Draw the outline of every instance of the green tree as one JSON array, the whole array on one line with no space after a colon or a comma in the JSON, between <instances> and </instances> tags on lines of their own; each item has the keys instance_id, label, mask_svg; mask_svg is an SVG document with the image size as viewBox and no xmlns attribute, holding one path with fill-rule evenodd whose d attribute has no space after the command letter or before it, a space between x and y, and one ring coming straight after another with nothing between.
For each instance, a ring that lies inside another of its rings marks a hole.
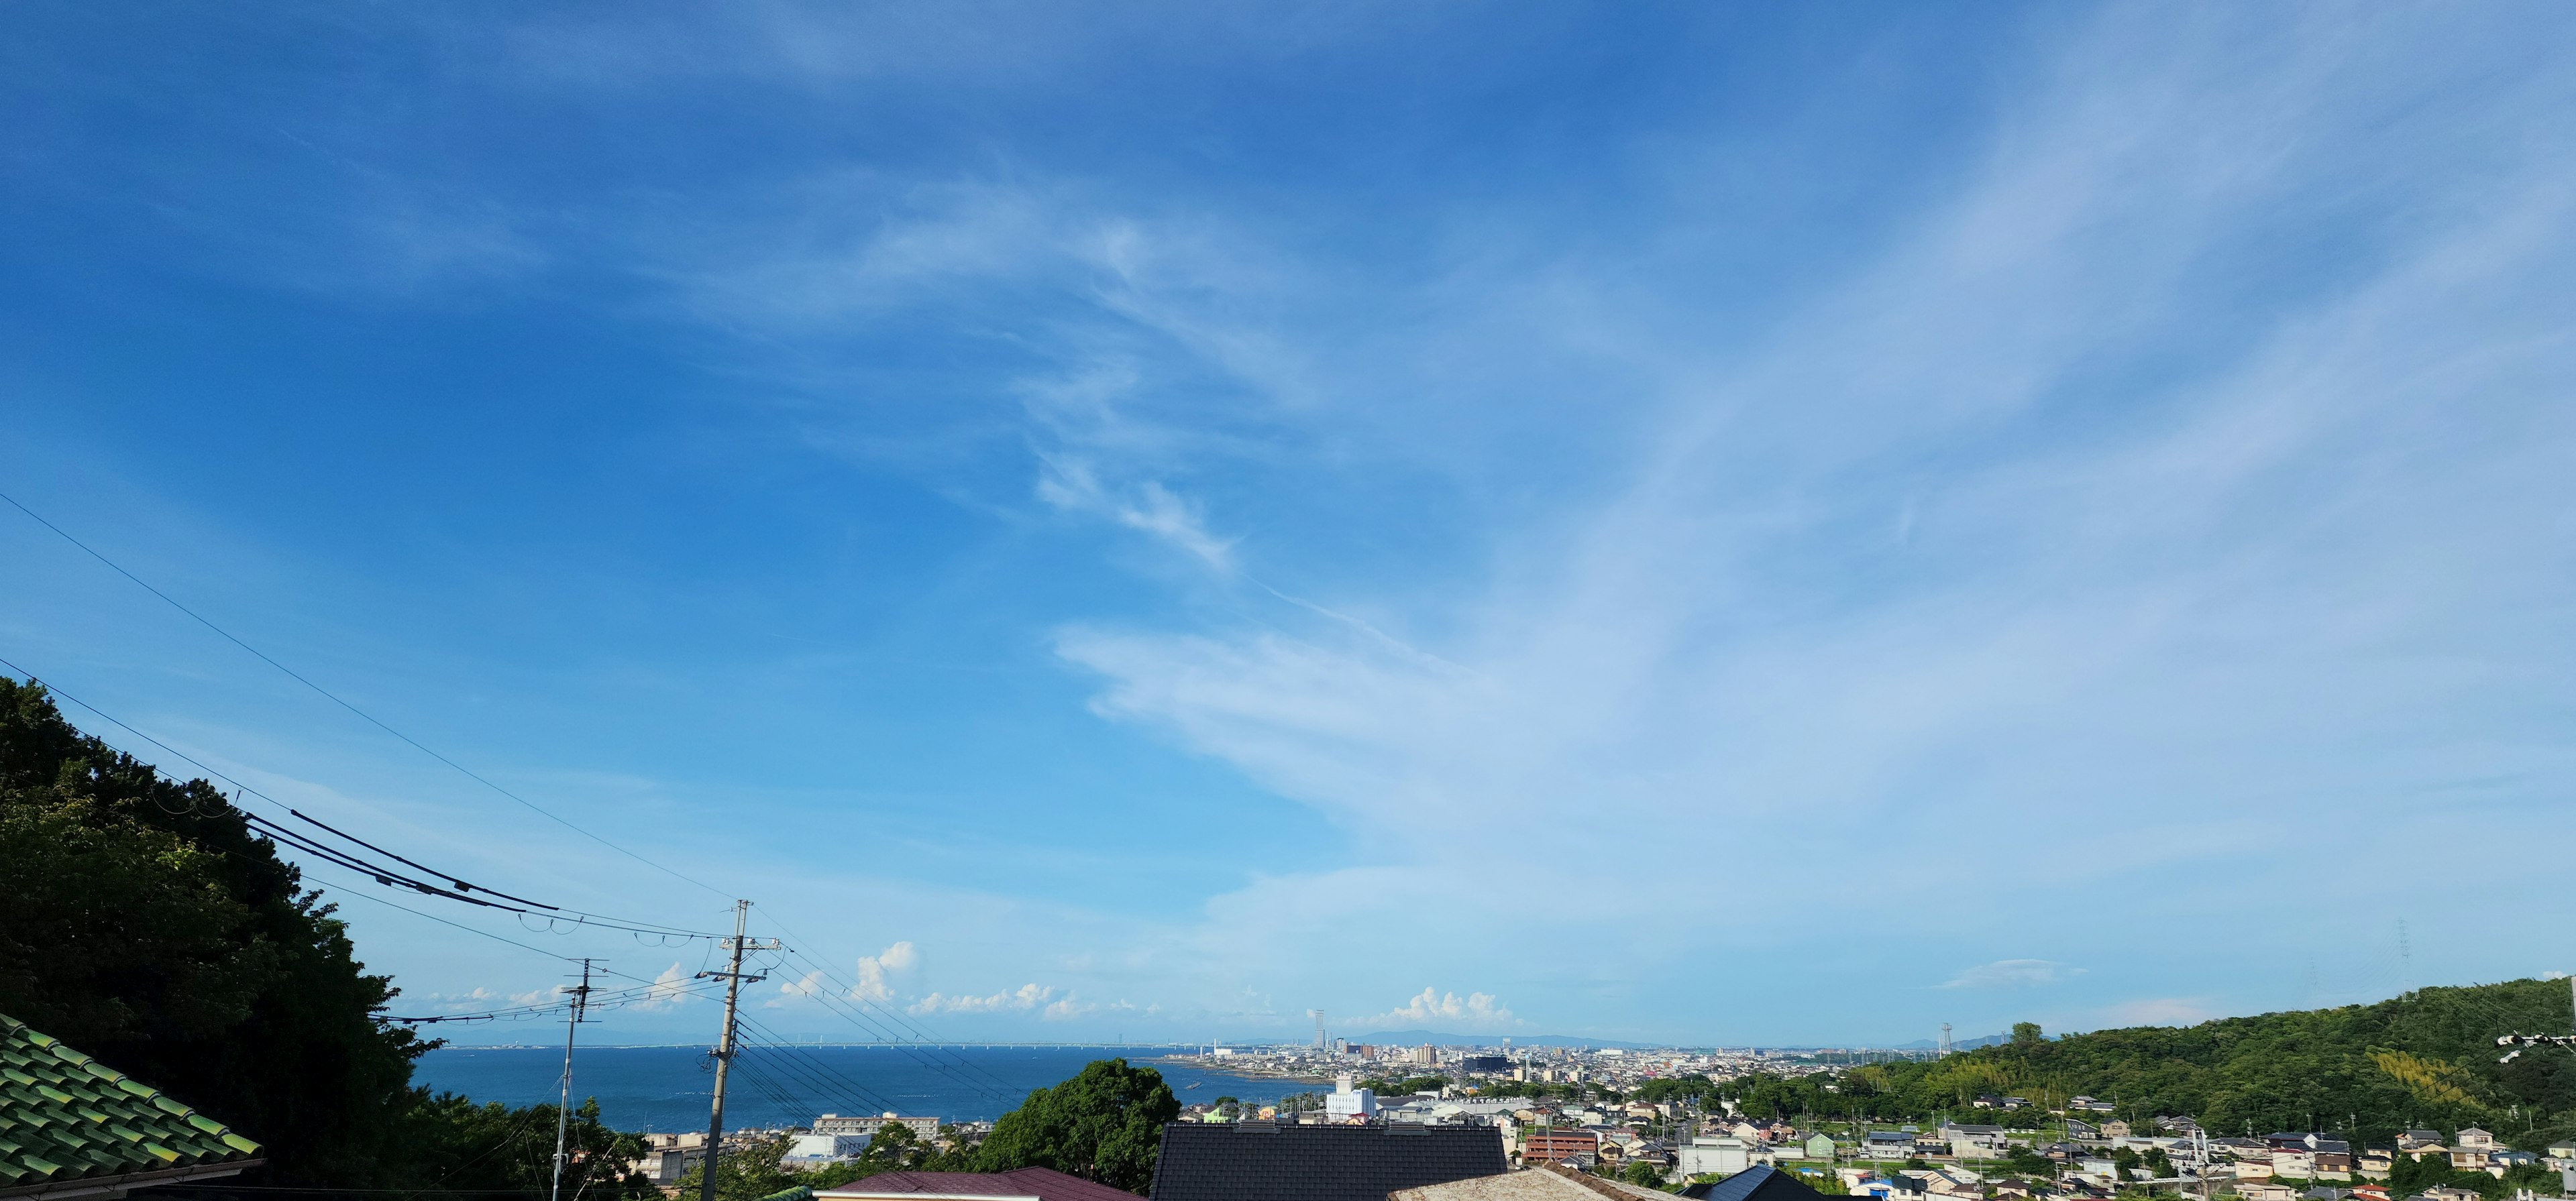
<instances>
[{"instance_id":1,"label":"green tree","mask_svg":"<svg viewBox=\"0 0 2576 1201\"><path fill-rule=\"evenodd\" d=\"M2012 1026L2010 1036L2012 1045L2019 1047L2035 1046L2043 1042L2042 1028L2036 1023L2028 1022L2017 1022Z\"/></svg>"},{"instance_id":2,"label":"green tree","mask_svg":"<svg viewBox=\"0 0 2576 1201\"><path fill-rule=\"evenodd\" d=\"M409 1088L410 1064L430 1045L378 1019L394 988L358 963L344 926L222 795L202 780L178 785L67 723L41 687L0 678L0 914L0 1010L204 1111L266 1146L266 1184L356 1187L412 1182L405 1116L427 1099Z\"/></svg>"},{"instance_id":3,"label":"green tree","mask_svg":"<svg viewBox=\"0 0 2576 1201\"><path fill-rule=\"evenodd\" d=\"M792 1141L782 1136L754 1141L741 1149L727 1150L717 1157L716 1194L719 1201L757 1201L774 1193L809 1182L804 1175L785 1168L782 1161ZM699 1197L705 1181L704 1160L690 1166L678 1183L677 1196L683 1201Z\"/></svg>"},{"instance_id":4,"label":"green tree","mask_svg":"<svg viewBox=\"0 0 2576 1201\"><path fill-rule=\"evenodd\" d=\"M1629 1163L1621 1172L1619 1178L1629 1184L1652 1188L1661 1188L1664 1182L1664 1171L1661 1165L1645 1161Z\"/></svg>"},{"instance_id":5,"label":"green tree","mask_svg":"<svg viewBox=\"0 0 2576 1201\"><path fill-rule=\"evenodd\" d=\"M1122 1058L1090 1062L1070 1080L1031 1092L1020 1107L1003 1116L972 1157L975 1170L991 1172L1033 1166L1051 1168L1139 1194L1151 1185L1162 1125L1177 1116L1180 1104L1157 1070L1133 1067Z\"/></svg>"},{"instance_id":6,"label":"green tree","mask_svg":"<svg viewBox=\"0 0 2576 1201\"><path fill-rule=\"evenodd\" d=\"M557 1107L546 1103L513 1110L497 1103L478 1105L461 1096L442 1094L423 1099L404 1116L406 1157L417 1201L470 1201L508 1190L535 1196L546 1192L551 1182ZM563 1179L564 1194L588 1199L658 1201L659 1194L648 1177L623 1170L645 1151L640 1139L605 1127L594 1098L576 1107L566 1129L567 1162Z\"/></svg>"}]
</instances>

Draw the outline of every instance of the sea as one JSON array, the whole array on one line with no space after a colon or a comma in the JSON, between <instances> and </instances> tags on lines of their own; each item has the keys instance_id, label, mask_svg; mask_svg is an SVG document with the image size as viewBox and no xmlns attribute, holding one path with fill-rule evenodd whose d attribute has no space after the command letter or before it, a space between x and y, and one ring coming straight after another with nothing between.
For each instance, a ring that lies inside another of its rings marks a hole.
<instances>
[{"instance_id":1,"label":"sea","mask_svg":"<svg viewBox=\"0 0 2576 1201\"><path fill-rule=\"evenodd\" d=\"M1184 1104L1209 1102L1222 1095L1262 1103L1318 1088L1313 1083L1247 1077L1161 1060L1187 1048L951 1045L746 1045L728 1075L726 1128L805 1126L822 1113L933 1116L945 1122L991 1120L1019 1105L1029 1091L1067 1080L1094 1059L1121 1058L1159 1071ZM606 1125L631 1132L704 1130L710 1118L712 1058L704 1046L604 1046L577 1048L573 1061L572 1098L597 1098ZM563 1047L449 1047L429 1051L415 1066L414 1084L513 1107L557 1100L563 1067Z\"/></svg>"}]
</instances>

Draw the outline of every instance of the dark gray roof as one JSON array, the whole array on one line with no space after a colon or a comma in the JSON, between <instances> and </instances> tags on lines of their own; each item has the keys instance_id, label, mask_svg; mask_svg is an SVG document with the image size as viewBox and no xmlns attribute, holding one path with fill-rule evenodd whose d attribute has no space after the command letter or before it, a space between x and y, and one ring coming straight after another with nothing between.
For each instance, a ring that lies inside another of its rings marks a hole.
<instances>
[{"instance_id":1,"label":"dark gray roof","mask_svg":"<svg viewBox=\"0 0 2576 1201\"><path fill-rule=\"evenodd\" d=\"M1759 1165L1714 1182L1694 1184L1683 1190L1681 1195L1694 1201L1815 1201L1823 1195L1794 1176L1769 1165Z\"/></svg>"},{"instance_id":2,"label":"dark gray roof","mask_svg":"<svg viewBox=\"0 0 2576 1201\"><path fill-rule=\"evenodd\" d=\"M1154 1201L1384 1201L1395 1190L1501 1174L1508 1170L1499 1129L1490 1126L1209 1124L1174 1122L1165 1125L1151 1195Z\"/></svg>"}]
</instances>

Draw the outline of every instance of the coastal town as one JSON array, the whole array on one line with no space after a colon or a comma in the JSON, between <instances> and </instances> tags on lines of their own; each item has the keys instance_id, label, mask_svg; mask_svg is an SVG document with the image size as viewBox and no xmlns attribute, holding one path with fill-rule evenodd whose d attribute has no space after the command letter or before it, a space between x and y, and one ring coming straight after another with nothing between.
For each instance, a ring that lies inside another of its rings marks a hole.
<instances>
[{"instance_id":1,"label":"coastal town","mask_svg":"<svg viewBox=\"0 0 2576 1201\"><path fill-rule=\"evenodd\" d=\"M1286 1086L1318 1085L1259 1102L1223 1095L1181 1105L1176 1123L1259 1131L1313 1127L1489 1130L1511 1172L1535 1170L1619 1183L1630 1191L1699 1195L1726 1180L1781 1177L1821 1194L1901 1201L2094 1201L2162 1195L2244 1201L2490 1201L2489 1191L2442 1183L2406 1190L2409 1167L2528 1180L2536 1170L2554 1174L2557 1188L2514 1188L2515 1201L2576 1194L2576 1140L2556 1141L2538 1152L2515 1148L2486 1128L2408 1129L2386 1143L2358 1145L2334 1131L2219 1132L2181 1115L2125 1120L2114 1102L2090 1096L1977 1095L1960 1115L1924 1122L1839 1121L1750 1115L1738 1104L1682 1085L1749 1076L1820 1076L1860 1060L1921 1054L1905 1051L1378 1045L1318 1041L1317 1045L1209 1048L1165 1060ZM858 1160L893 1126L907 1143L966 1153L992 1132L992 1123L889 1114L819 1116L806 1126L729 1133L726 1152L784 1145L783 1166L809 1171ZM670 1191L703 1157L704 1133L647 1135L652 1150L636 1169Z\"/></svg>"}]
</instances>

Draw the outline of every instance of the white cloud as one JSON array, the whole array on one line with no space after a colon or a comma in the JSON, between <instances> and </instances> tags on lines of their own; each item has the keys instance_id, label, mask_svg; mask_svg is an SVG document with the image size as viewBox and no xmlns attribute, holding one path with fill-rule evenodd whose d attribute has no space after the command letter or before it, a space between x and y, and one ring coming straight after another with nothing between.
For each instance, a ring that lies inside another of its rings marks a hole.
<instances>
[{"instance_id":1,"label":"white cloud","mask_svg":"<svg viewBox=\"0 0 2576 1201\"><path fill-rule=\"evenodd\" d=\"M1070 994L1047 1005L1041 1013L1042 1020L1055 1021L1067 1020L1098 1011L1101 1007L1096 1004L1079 1002Z\"/></svg>"},{"instance_id":2,"label":"white cloud","mask_svg":"<svg viewBox=\"0 0 2576 1201\"><path fill-rule=\"evenodd\" d=\"M851 995L858 1000L880 1002L890 1001L894 995L889 975L908 970L917 965L919 958L917 948L910 941L897 941L876 956L862 956L857 962L857 981L853 986Z\"/></svg>"},{"instance_id":3,"label":"white cloud","mask_svg":"<svg viewBox=\"0 0 2576 1201\"><path fill-rule=\"evenodd\" d=\"M1352 1019L1350 1024L1364 1030L1400 1025L1442 1024L1468 1030L1494 1030L1522 1025L1508 1008L1501 1007L1493 995L1479 992L1462 998L1454 992L1444 994L1435 988L1427 987L1403 1005L1383 1013Z\"/></svg>"},{"instance_id":4,"label":"white cloud","mask_svg":"<svg viewBox=\"0 0 2576 1201\"><path fill-rule=\"evenodd\" d=\"M688 990L694 982L693 974L686 971L676 961L653 980L652 986L633 1007L648 1012L674 1008L691 1000Z\"/></svg>"},{"instance_id":5,"label":"white cloud","mask_svg":"<svg viewBox=\"0 0 2576 1201\"><path fill-rule=\"evenodd\" d=\"M2042 959L2009 959L1995 961L1965 969L1937 987L1947 989L2039 986L2061 982L2085 970Z\"/></svg>"},{"instance_id":6,"label":"white cloud","mask_svg":"<svg viewBox=\"0 0 2576 1201\"><path fill-rule=\"evenodd\" d=\"M1045 457L1035 490L1038 498L1059 509L1087 512L1112 518L1120 524L1155 537L1191 555L1212 570L1222 573L1232 570L1232 552L1237 540L1218 537L1209 531L1199 507L1178 496L1157 480L1144 480L1113 494L1098 481L1092 463L1076 456L1062 454Z\"/></svg>"},{"instance_id":7,"label":"white cloud","mask_svg":"<svg viewBox=\"0 0 2576 1201\"><path fill-rule=\"evenodd\" d=\"M817 970L808 973L800 978L784 981L779 985L780 996L765 1003L764 1008L781 1008L793 1000L813 998L829 985L825 972Z\"/></svg>"},{"instance_id":8,"label":"white cloud","mask_svg":"<svg viewBox=\"0 0 2576 1201\"><path fill-rule=\"evenodd\" d=\"M1053 987L1031 983L1014 990L1008 990L985 996L961 995L952 996L936 992L928 994L907 1008L915 1014L948 1013L981 1013L1023 1011L1033 1009L1055 997L1057 991Z\"/></svg>"}]
</instances>

